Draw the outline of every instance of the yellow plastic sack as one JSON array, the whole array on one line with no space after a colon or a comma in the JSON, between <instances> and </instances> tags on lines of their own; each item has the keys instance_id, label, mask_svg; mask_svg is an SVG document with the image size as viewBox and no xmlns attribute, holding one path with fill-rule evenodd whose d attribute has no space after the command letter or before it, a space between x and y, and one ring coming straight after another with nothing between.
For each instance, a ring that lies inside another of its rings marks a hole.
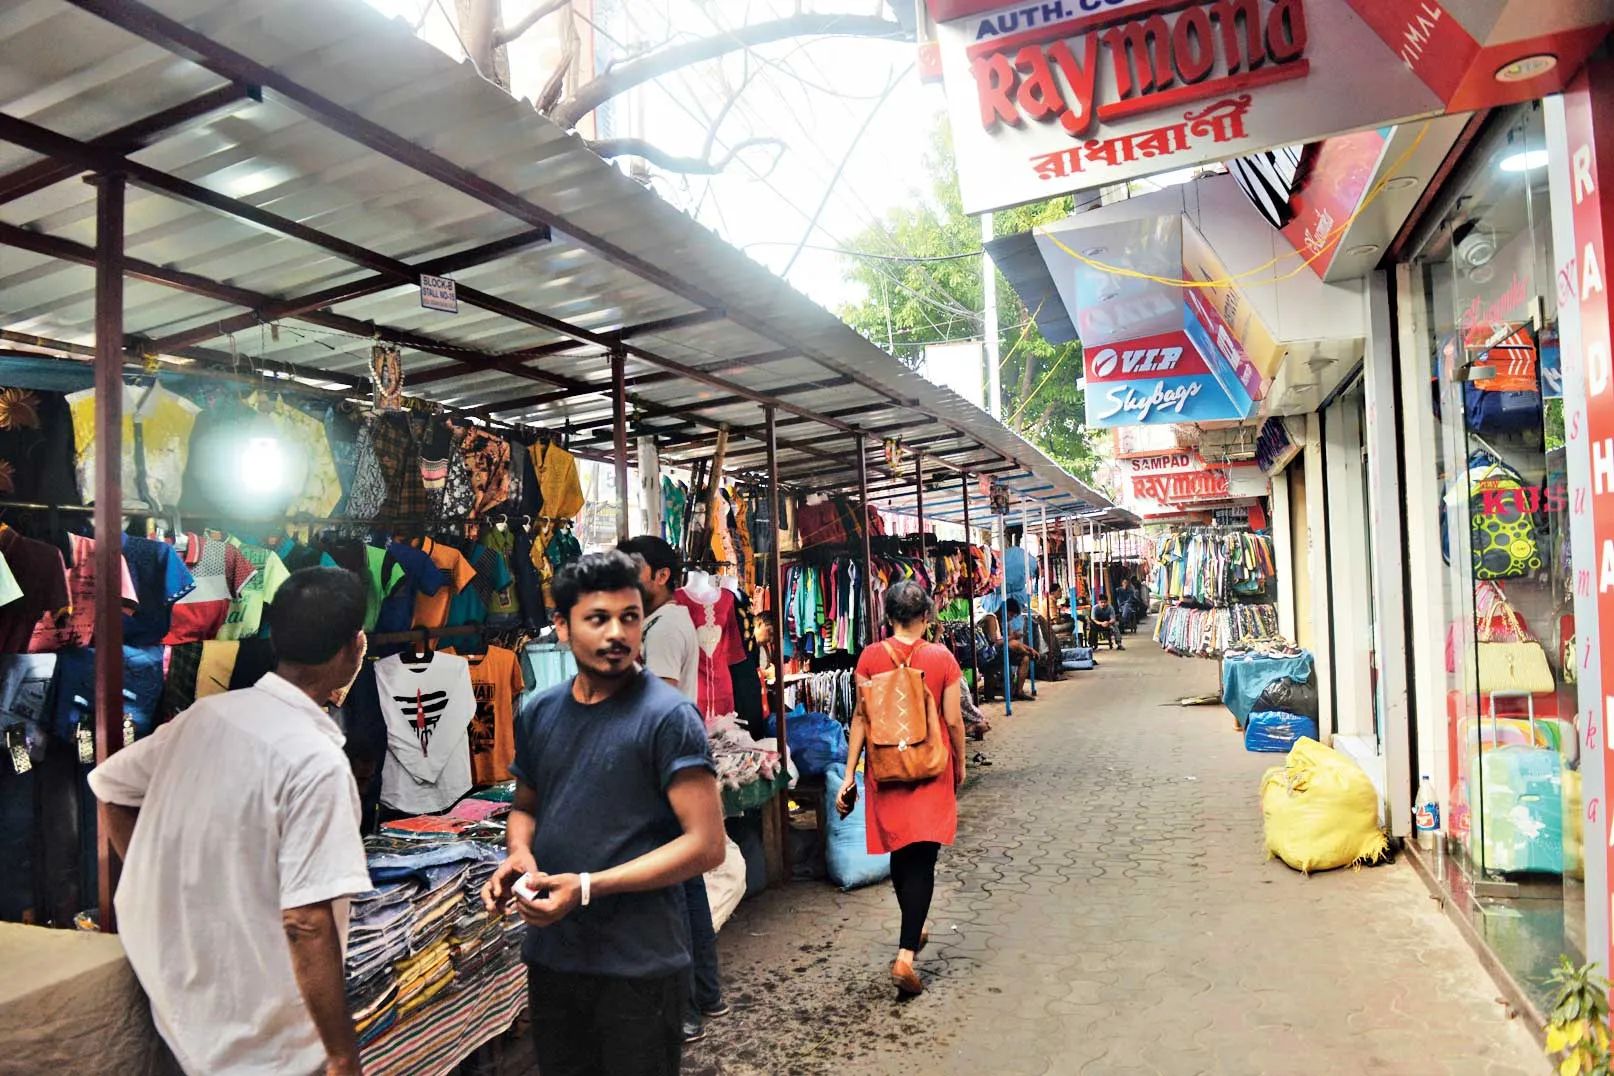
<instances>
[{"instance_id":1,"label":"yellow plastic sack","mask_svg":"<svg viewBox=\"0 0 1614 1076\"><path fill-rule=\"evenodd\" d=\"M1286 766L1269 769L1262 779L1261 798L1268 852L1299 871L1327 870L1376 860L1385 853L1388 841L1378 825L1379 796L1370 779L1351 758L1309 738L1298 739L1287 757Z\"/></svg>"}]
</instances>

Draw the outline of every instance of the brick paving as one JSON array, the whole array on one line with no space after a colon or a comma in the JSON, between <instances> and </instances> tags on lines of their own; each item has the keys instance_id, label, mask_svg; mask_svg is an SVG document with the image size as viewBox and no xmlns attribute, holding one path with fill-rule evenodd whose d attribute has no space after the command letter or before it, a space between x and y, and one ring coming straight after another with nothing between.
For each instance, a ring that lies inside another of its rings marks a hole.
<instances>
[{"instance_id":1,"label":"brick paving","mask_svg":"<svg viewBox=\"0 0 1614 1076\"><path fill-rule=\"evenodd\" d=\"M698 1076L757 1074L1136 1074L1533 1076L1550 1071L1528 1029L1509 1017L1478 961L1406 864L1304 877L1265 857L1256 787L1261 773L1281 756L1246 754L1223 707L1180 708L1177 697L1216 690L1215 663L1170 658L1141 638L1123 654L1101 653L1101 668L1044 688L1041 700L1000 718L984 746L994 765L976 768L962 801L959 844L942 854L922 998L900 1003L888 981L899 917L888 885L842 895L824 883L799 883L744 903L719 939L734 1012L687 1054L684 1072Z\"/></svg>"}]
</instances>

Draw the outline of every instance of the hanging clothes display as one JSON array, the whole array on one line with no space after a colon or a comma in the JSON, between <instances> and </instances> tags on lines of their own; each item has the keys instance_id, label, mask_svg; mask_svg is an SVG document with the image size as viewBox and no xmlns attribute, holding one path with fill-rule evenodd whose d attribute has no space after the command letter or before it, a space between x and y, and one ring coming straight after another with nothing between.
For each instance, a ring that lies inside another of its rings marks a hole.
<instances>
[{"instance_id":1,"label":"hanging clothes display","mask_svg":"<svg viewBox=\"0 0 1614 1076\"><path fill-rule=\"evenodd\" d=\"M426 814L445 810L472 788L471 754L467 740L477 705L467 660L455 654L427 652L424 656L396 655L378 660L373 667L388 735L387 759L384 763L381 802L389 809L410 814Z\"/></svg>"},{"instance_id":2,"label":"hanging clothes display","mask_svg":"<svg viewBox=\"0 0 1614 1076\"><path fill-rule=\"evenodd\" d=\"M155 508L179 505L191 437L200 407L154 380L148 386L124 385L121 484L125 505ZM67 396L74 434L79 488L86 504L93 503L95 492L95 390L87 389Z\"/></svg>"},{"instance_id":3,"label":"hanging clothes display","mask_svg":"<svg viewBox=\"0 0 1614 1076\"><path fill-rule=\"evenodd\" d=\"M674 593L674 599L689 612L695 625L700 654L696 703L710 728L718 719L735 713L735 691L730 667L744 661L747 655L743 628L736 612L737 598L733 592L718 585L709 575L693 572L688 583Z\"/></svg>"},{"instance_id":4,"label":"hanging clothes display","mask_svg":"<svg viewBox=\"0 0 1614 1076\"><path fill-rule=\"evenodd\" d=\"M1182 531L1172 535L1162 543L1150 587L1156 596L1173 599L1186 599L1205 604L1227 604L1242 596L1264 593L1268 579L1277 575L1271 541L1267 535L1211 529Z\"/></svg>"},{"instance_id":5,"label":"hanging clothes display","mask_svg":"<svg viewBox=\"0 0 1614 1076\"><path fill-rule=\"evenodd\" d=\"M677 550L683 548L685 539L686 510L689 492L686 484L681 481L676 482L669 476L662 476L662 494L663 512L662 537Z\"/></svg>"},{"instance_id":6,"label":"hanging clothes display","mask_svg":"<svg viewBox=\"0 0 1614 1076\"><path fill-rule=\"evenodd\" d=\"M1161 609L1153 637L1165 651L1180 656L1215 658L1234 646L1254 646L1277 638L1279 634L1277 610L1274 605L1243 605L1206 609L1171 604Z\"/></svg>"},{"instance_id":7,"label":"hanging clothes display","mask_svg":"<svg viewBox=\"0 0 1614 1076\"><path fill-rule=\"evenodd\" d=\"M471 722L469 737L473 783L480 785L492 784L508 780L515 751L514 724L515 702L525 691L526 685L518 657L512 650L490 645L485 653L460 655L466 659L477 708ZM440 652L449 655L458 654L450 647Z\"/></svg>"},{"instance_id":8,"label":"hanging clothes display","mask_svg":"<svg viewBox=\"0 0 1614 1076\"><path fill-rule=\"evenodd\" d=\"M849 724L855 710L857 698L854 672L849 669L799 674L786 683L785 702L787 712L799 706L809 711L827 714L844 724Z\"/></svg>"}]
</instances>

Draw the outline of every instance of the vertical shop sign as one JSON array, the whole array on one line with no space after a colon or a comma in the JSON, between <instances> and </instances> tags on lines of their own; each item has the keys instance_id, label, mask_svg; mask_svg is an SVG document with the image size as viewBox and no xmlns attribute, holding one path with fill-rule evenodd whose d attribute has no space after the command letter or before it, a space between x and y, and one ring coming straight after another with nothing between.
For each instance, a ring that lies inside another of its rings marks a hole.
<instances>
[{"instance_id":1,"label":"vertical shop sign","mask_svg":"<svg viewBox=\"0 0 1614 1076\"><path fill-rule=\"evenodd\" d=\"M1594 586L1599 625L1614 625L1614 369L1611 365L1611 310L1606 277L1607 232L1614 219L1614 63L1589 64L1569 87L1564 102L1568 146L1574 246L1570 285L1579 315L1580 349L1584 370L1587 434L1591 451L1590 505L1594 543L1594 580L1577 575L1577 591ZM1607 805L1592 797L1606 797L1606 775L1614 771L1614 749L1610 748L1607 733L1614 706L1605 681L1602 706L1581 707L1589 722L1581 732L1585 750L1603 752L1605 789L1586 789L1588 812L1598 805L1606 813ZM1594 647L1601 670L1614 670L1614 634L1599 631L1596 637L1577 640L1589 658ZM1573 497L1571 508L1577 516L1586 510L1580 497ZM1614 966L1614 950L1599 954L1607 967ZM1614 850L1605 846L1601 858L1609 866ZM1606 893L1597 896L1608 907Z\"/></svg>"}]
</instances>

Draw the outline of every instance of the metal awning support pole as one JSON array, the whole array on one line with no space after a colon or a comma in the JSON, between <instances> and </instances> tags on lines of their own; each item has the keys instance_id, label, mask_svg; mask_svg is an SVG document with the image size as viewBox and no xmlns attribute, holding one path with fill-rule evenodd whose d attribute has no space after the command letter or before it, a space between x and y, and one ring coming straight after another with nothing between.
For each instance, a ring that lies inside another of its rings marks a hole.
<instances>
[{"instance_id":1,"label":"metal awning support pole","mask_svg":"<svg viewBox=\"0 0 1614 1076\"><path fill-rule=\"evenodd\" d=\"M1073 621L1078 624L1079 602L1076 584L1078 580L1074 542L1075 532L1074 521L1067 517L1065 521L1066 557L1068 585L1070 589L1069 599Z\"/></svg>"},{"instance_id":2,"label":"metal awning support pole","mask_svg":"<svg viewBox=\"0 0 1614 1076\"><path fill-rule=\"evenodd\" d=\"M970 477L967 473L960 476L966 549L965 593L968 604L969 639L972 681L971 688L978 699L980 688L980 670L977 635L975 629L975 592L973 576L974 561L969 551L973 545L973 535L971 529L970 496Z\"/></svg>"},{"instance_id":3,"label":"metal awning support pole","mask_svg":"<svg viewBox=\"0 0 1614 1076\"><path fill-rule=\"evenodd\" d=\"M125 176L114 172L97 178L95 376L95 560L99 580L118 580L122 574L121 522L123 493L121 486L123 394ZM95 589L95 757L98 765L123 745L123 614L120 587L102 586ZM102 931L113 932L116 928L113 900L120 864L110 842L110 826L105 805L97 803L98 904Z\"/></svg>"},{"instance_id":4,"label":"metal awning support pole","mask_svg":"<svg viewBox=\"0 0 1614 1076\"><path fill-rule=\"evenodd\" d=\"M925 532L926 528L924 510L924 456L920 453L916 452L914 456L915 466L916 507L919 539L919 558L922 563L926 561L926 545Z\"/></svg>"},{"instance_id":5,"label":"metal awning support pole","mask_svg":"<svg viewBox=\"0 0 1614 1076\"><path fill-rule=\"evenodd\" d=\"M1027 579L1025 607L1022 612L1024 627L1024 641L1035 653L1037 648L1037 627L1031 602L1029 563L1029 551L1023 548L1023 555L1027 560ZM1022 535L1021 546L1024 547L1030 532L1029 502L1022 497L1021 503ZM1031 696L1034 700L1037 696L1036 659L1034 655L1029 664L1028 684Z\"/></svg>"},{"instance_id":6,"label":"metal awning support pole","mask_svg":"<svg viewBox=\"0 0 1614 1076\"><path fill-rule=\"evenodd\" d=\"M615 420L613 426L614 440L616 492L618 496L617 513L617 527L618 541L626 541L630 536L630 525L628 479L628 457L627 402L625 371L625 352L616 348L610 354L612 394L615 413Z\"/></svg>"},{"instance_id":7,"label":"metal awning support pole","mask_svg":"<svg viewBox=\"0 0 1614 1076\"><path fill-rule=\"evenodd\" d=\"M1000 603L997 615L999 622L1004 673L1003 691L1006 716L1012 716L1013 690L1014 683L1010 650L1010 629L1007 605L1008 596L1007 573L1007 508L997 516L997 539L1002 573L999 596Z\"/></svg>"},{"instance_id":8,"label":"metal awning support pole","mask_svg":"<svg viewBox=\"0 0 1614 1076\"><path fill-rule=\"evenodd\" d=\"M870 645L879 638L879 620L874 595L871 535L871 508L868 497L868 479L865 435L859 434L855 437L859 498L862 513L863 597L866 608L866 620L869 634L867 639L856 641L863 645Z\"/></svg>"},{"instance_id":9,"label":"metal awning support pole","mask_svg":"<svg viewBox=\"0 0 1614 1076\"><path fill-rule=\"evenodd\" d=\"M1042 594L1046 599L1051 593L1050 581L1053 577L1053 562L1050 552L1049 535L1046 502L1040 505L1041 525L1041 571L1038 576L1042 586ZM1048 613L1050 621L1057 617L1057 609L1049 608Z\"/></svg>"},{"instance_id":10,"label":"metal awning support pole","mask_svg":"<svg viewBox=\"0 0 1614 1076\"><path fill-rule=\"evenodd\" d=\"M777 738L782 768L788 768L789 756L784 677L782 666L784 571L776 540L770 579L771 597L769 614L773 652L770 657L774 667L774 681L766 687L771 696L771 705L777 724ZM764 407L768 486L772 521L782 520L778 473L776 423L776 409L770 404ZM792 860L789 837L789 796L783 794L777 797L780 814L780 831L785 837L783 844L783 876L788 882L792 872Z\"/></svg>"}]
</instances>

